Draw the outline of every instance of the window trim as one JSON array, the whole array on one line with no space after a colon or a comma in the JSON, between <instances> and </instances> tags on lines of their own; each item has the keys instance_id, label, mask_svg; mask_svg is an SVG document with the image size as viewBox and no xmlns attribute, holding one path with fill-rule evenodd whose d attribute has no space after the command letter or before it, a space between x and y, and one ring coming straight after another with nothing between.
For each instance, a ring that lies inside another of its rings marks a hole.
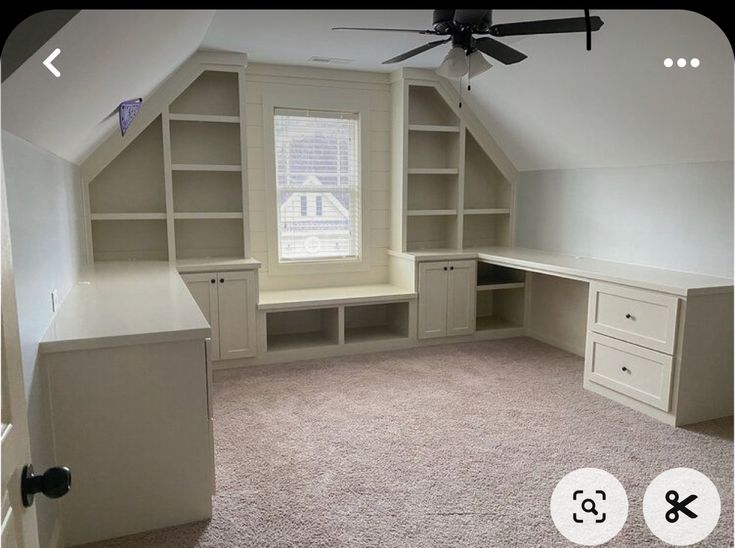
<instances>
[{"instance_id":1,"label":"window trim","mask_svg":"<svg viewBox=\"0 0 735 548\"><path fill-rule=\"evenodd\" d=\"M369 251L370 217L369 189L370 143L369 95L351 90L305 86L301 86L292 90L278 89L264 93L262 101L263 115L263 148L268 254L268 275L286 275L332 273L367 271L370 267ZM357 114L359 139L358 156L360 180L360 207L359 254L357 258L305 260L283 262L279 261L278 242L278 223L275 154L274 114L276 108L300 110L315 110L353 112Z\"/></svg>"}]
</instances>

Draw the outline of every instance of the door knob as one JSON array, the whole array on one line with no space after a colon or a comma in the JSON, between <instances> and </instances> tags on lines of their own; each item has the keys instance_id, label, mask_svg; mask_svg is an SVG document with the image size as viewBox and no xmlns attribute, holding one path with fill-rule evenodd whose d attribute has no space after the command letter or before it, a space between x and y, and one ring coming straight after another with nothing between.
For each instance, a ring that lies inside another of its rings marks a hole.
<instances>
[{"instance_id":1,"label":"door knob","mask_svg":"<svg viewBox=\"0 0 735 548\"><path fill-rule=\"evenodd\" d=\"M50 498L58 498L63 496L70 490L71 484L71 473L69 468L65 466L59 466L50 468L42 475L34 475L33 465L29 464L23 467L21 482L21 492L22 502L24 507L29 507L33 504L34 494L41 493Z\"/></svg>"}]
</instances>

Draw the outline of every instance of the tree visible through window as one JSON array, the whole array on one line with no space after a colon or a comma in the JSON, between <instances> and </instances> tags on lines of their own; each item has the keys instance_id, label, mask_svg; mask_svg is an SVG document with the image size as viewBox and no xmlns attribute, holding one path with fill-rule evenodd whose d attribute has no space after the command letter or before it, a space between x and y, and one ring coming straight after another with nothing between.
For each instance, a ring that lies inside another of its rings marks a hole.
<instances>
[{"instance_id":1,"label":"tree visible through window","mask_svg":"<svg viewBox=\"0 0 735 548\"><path fill-rule=\"evenodd\" d=\"M279 260L284 262L355 258L359 257L360 215L359 116L354 113L294 110L277 108L274 115Z\"/></svg>"}]
</instances>

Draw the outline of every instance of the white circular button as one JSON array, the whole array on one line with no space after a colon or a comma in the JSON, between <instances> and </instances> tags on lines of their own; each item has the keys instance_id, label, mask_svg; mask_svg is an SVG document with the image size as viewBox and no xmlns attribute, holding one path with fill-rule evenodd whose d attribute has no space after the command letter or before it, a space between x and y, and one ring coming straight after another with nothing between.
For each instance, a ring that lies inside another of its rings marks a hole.
<instances>
[{"instance_id":1,"label":"white circular button","mask_svg":"<svg viewBox=\"0 0 735 548\"><path fill-rule=\"evenodd\" d=\"M677 61L677 65L682 68L686 66L687 62L686 59L682 58L679 58Z\"/></svg>"},{"instance_id":2,"label":"white circular button","mask_svg":"<svg viewBox=\"0 0 735 548\"><path fill-rule=\"evenodd\" d=\"M696 68L700 66L700 60L697 58L692 58L690 61L690 66L694 68Z\"/></svg>"},{"instance_id":3,"label":"white circular button","mask_svg":"<svg viewBox=\"0 0 735 548\"><path fill-rule=\"evenodd\" d=\"M696 470L689 468L675 468L663 472L653 480L646 490L643 501L643 512L646 523L651 531L664 542L677 546L686 546L699 542L708 536L718 523L721 510L721 502L717 488L708 477Z\"/></svg>"},{"instance_id":4,"label":"white circular button","mask_svg":"<svg viewBox=\"0 0 735 548\"><path fill-rule=\"evenodd\" d=\"M569 473L559 481L552 494L550 505L552 520L561 534L574 543L587 546L595 546L609 541L621 530L627 519L628 511L628 499L624 488L614 476L603 470L595 468L581 468Z\"/></svg>"},{"instance_id":5,"label":"white circular button","mask_svg":"<svg viewBox=\"0 0 735 548\"><path fill-rule=\"evenodd\" d=\"M672 58L666 58L664 61L664 63L665 67L669 68L673 66L674 62Z\"/></svg>"}]
</instances>

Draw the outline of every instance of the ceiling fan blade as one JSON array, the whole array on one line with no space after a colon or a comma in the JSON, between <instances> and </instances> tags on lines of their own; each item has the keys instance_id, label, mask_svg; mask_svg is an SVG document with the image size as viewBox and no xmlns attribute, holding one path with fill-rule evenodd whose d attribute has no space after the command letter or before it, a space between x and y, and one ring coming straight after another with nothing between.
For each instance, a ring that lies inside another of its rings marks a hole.
<instances>
[{"instance_id":1,"label":"ceiling fan blade","mask_svg":"<svg viewBox=\"0 0 735 548\"><path fill-rule=\"evenodd\" d=\"M387 60L381 64L390 64L399 62L407 59L424 52L446 43L452 39L450 38L446 38L448 39L433 41L413 49L402 54Z\"/></svg>"},{"instance_id":2,"label":"ceiling fan blade","mask_svg":"<svg viewBox=\"0 0 735 548\"><path fill-rule=\"evenodd\" d=\"M585 17L571 18L531 21L513 23L499 24L491 26L489 30L493 36L507 36L562 33L585 32L587 30ZM589 18L591 31L597 31L603 26L603 22L597 15Z\"/></svg>"},{"instance_id":3,"label":"ceiling fan blade","mask_svg":"<svg viewBox=\"0 0 735 548\"><path fill-rule=\"evenodd\" d=\"M454 22L461 25L470 26L479 25L488 13L490 10L470 9L458 9L454 11Z\"/></svg>"},{"instance_id":4,"label":"ceiling fan blade","mask_svg":"<svg viewBox=\"0 0 735 548\"><path fill-rule=\"evenodd\" d=\"M525 54L498 41L489 37L484 37L473 40L473 47L506 65L517 63L528 57Z\"/></svg>"},{"instance_id":5,"label":"ceiling fan blade","mask_svg":"<svg viewBox=\"0 0 735 548\"><path fill-rule=\"evenodd\" d=\"M422 34L438 34L433 30L409 29L378 28L349 27L334 27L330 30L346 30L369 31L399 32L406 32Z\"/></svg>"}]
</instances>

